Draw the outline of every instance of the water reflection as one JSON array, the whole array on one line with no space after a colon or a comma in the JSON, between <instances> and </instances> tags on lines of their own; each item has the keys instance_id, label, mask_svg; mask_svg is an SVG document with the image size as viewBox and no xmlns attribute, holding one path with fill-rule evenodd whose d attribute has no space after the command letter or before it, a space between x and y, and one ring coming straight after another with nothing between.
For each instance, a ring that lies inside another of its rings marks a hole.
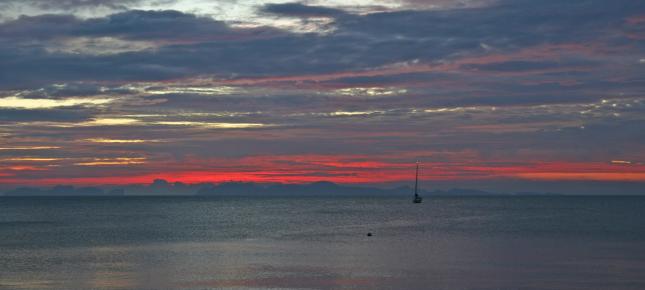
<instances>
[{"instance_id":1,"label":"water reflection","mask_svg":"<svg viewBox=\"0 0 645 290\"><path fill-rule=\"evenodd\" d=\"M418 207L388 199L374 200L307 200L308 207L303 209L301 201L269 200L198 201L165 199L144 201L72 201L73 210L69 210L70 203L32 205L34 212L30 214L23 206L19 217L0 210L0 237L0 289L212 289L231 288L332 289L466 289L645 289L645 247L641 213L645 208L642 200L589 202L552 200L533 202L528 209L526 201L490 200L433 200ZM42 212L50 212L49 223L21 223L18 228L15 221L46 220ZM579 216L578 207L584 207L588 216ZM366 231L374 232L374 236L366 237ZM568 211L553 211L560 206ZM596 224L586 224L595 219Z\"/></svg>"}]
</instances>

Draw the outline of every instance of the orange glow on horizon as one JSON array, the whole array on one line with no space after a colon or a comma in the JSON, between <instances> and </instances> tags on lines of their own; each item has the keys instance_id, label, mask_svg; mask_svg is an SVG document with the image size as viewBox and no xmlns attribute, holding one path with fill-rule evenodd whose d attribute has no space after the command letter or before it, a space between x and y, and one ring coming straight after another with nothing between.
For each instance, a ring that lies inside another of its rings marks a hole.
<instances>
[{"instance_id":1,"label":"orange glow on horizon","mask_svg":"<svg viewBox=\"0 0 645 290\"><path fill-rule=\"evenodd\" d=\"M22 178L18 179L9 174L0 175L0 183L11 184L38 184L42 185L69 184L99 185L104 184L122 185L127 184L149 184L155 179L164 179L170 182L197 183L246 182L269 183L306 183L320 181L328 181L344 184L357 184L405 182L413 179L414 167L412 162L395 159L404 155L375 160L363 155L347 155L341 156L321 155L252 156L237 159L189 160L181 164L146 164L145 173L125 175L120 171L116 173L107 169L99 171L99 175L90 177ZM600 181L645 182L645 165L639 163L593 162L503 162L467 161L463 160L450 162L422 162L421 180L432 181L512 179L547 181ZM426 152L426 156L432 157L432 153ZM162 167L168 170L155 170ZM124 169L116 166L114 170ZM28 167L15 167L23 169Z\"/></svg>"},{"instance_id":2,"label":"orange glow on horizon","mask_svg":"<svg viewBox=\"0 0 645 290\"><path fill-rule=\"evenodd\" d=\"M562 181L566 180L569 181L573 180L594 181L625 181L634 182L645 181L645 172L535 172L533 173L518 173L517 177L524 179L543 180L557 180Z\"/></svg>"}]
</instances>

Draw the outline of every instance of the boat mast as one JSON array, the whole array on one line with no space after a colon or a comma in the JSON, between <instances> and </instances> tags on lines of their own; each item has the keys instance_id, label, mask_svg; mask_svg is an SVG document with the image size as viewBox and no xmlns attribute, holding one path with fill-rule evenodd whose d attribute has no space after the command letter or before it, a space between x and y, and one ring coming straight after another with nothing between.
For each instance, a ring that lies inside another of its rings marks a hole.
<instances>
[{"instance_id":1,"label":"boat mast","mask_svg":"<svg viewBox=\"0 0 645 290\"><path fill-rule=\"evenodd\" d=\"M417 160L416 165L416 169L415 186L415 196L418 196L418 175L419 167L419 163Z\"/></svg>"}]
</instances>

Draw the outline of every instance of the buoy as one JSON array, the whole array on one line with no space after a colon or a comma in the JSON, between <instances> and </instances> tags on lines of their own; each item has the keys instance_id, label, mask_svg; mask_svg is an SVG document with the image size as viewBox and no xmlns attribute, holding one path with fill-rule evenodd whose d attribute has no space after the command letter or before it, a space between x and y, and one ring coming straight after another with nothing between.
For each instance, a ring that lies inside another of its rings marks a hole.
<instances>
[{"instance_id":1,"label":"buoy","mask_svg":"<svg viewBox=\"0 0 645 290\"><path fill-rule=\"evenodd\" d=\"M371 237L372 235L371 231L370 233L369 231L367 234L368 237Z\"/></svg>"}]
</instances>

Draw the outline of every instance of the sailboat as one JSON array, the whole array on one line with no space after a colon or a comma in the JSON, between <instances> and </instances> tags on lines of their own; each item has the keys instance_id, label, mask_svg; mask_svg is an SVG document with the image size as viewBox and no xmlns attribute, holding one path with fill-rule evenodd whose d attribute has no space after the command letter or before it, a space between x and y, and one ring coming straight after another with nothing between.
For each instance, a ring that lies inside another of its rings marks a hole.
<instances>
[{"instance_id":1,"label":"sailboat","mask_svg":"<svg viewBox=\"0 0 645 290\"><path fill-rule=\"evenodd\" d=\"M418 185L419 167L419 162L417 162L416 165L416 174L415 183L414 196L413 203L422 203L423 198L418 194Z\"/></svg>"}]
</instances>

